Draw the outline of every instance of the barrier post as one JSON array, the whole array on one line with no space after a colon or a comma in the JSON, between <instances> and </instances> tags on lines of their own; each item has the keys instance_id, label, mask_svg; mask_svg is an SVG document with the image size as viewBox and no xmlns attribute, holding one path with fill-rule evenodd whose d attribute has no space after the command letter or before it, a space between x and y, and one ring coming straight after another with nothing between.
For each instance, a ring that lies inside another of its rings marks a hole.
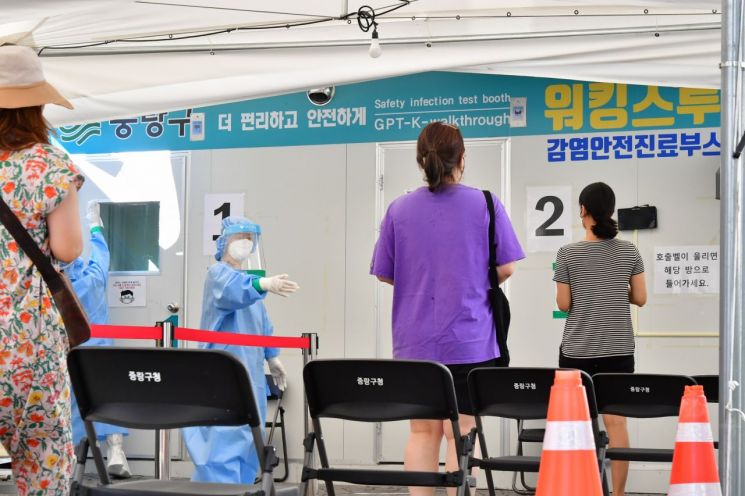
<instances>
[{"instance_id":1,"label":"barrier post","mask_svg":"<svg viewBox=\"0 0 745 496\"><path fill-rule=\"evenodd\" d=\"M302 349L303 367L310 361L317 358L318 341L318 337L317 333L303 333L300 335L304 338L308 338L310 343L308 349ZM303 393L304 409L305 414L304 423L304 439L306 438L310 430L310 417L307 399Z\"/></svg>"},{"instance_id":2,"label":"barrier post","mask_svg":"<svg viewBox=\"0 0 745 496\"><path fill-rule=\"evenodd\" d=\"M166 429L160 429L155 431L155 478L161 480L170 480L170 430ZM174 327L173 322L167 320L156 324L162 329L162 338L156 342L156 347L161 348L172 348Z\"/></svg>"},{"instance_id":3,"label":"barrier post","mask_svg":"<svg viewBox=\"0 0 745 496\"><path fill-rule=\"evenodd\" d=\"M317 359L318 343L318 337L317 333L302 333L301 336L309 339L309 347L306 349L302 349L303 367L312 360ZM304 412L304 434L303 439L306 440L311 428L311 422L308 403L306 395L303 392ZM312 480L305 483L305 493L300 496L315 496L317 492L318 480ZM312 459L308 461L310 466L315 465Z\"/></svg>"}]
</instances>

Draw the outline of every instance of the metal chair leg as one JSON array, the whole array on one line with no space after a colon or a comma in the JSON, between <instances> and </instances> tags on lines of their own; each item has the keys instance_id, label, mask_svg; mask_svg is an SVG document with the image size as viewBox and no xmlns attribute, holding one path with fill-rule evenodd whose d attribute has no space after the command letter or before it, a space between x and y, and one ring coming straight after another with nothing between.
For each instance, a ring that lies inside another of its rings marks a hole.
<instances>
[{"instance_id":1,"label":"metal chair leg","mask_svg":"<svg viewBox=\"0 0 745 496\"><path fill-rule=\"evenodd\" d=\"M525 472L519 472L520 476L520 481L522 485L522 489L517 487L517 482L518 472L513 472L512 487L513 492L523 496L527 496L535 494L536 489L528 484L525 478ZM523 455L523 449L522 442L519 437L523 427L523 420L517 420L518 427L517 446L517 450L516 454L519 456Z\"/></svg>"},{"instance_id":2,"label":"metal chair leg","mask_svg":"<svg viewBox=\"0 0 745 496\"><path fill-rule=\"evenodd\" d=\"M284 475L280 478L273 479L277 482L283 482L287 480L289 473L289 465L286 432L284 416L284 407L280 406L280 424L281 428L282 450L283 457Z\"/></svg>"}]
</instances>

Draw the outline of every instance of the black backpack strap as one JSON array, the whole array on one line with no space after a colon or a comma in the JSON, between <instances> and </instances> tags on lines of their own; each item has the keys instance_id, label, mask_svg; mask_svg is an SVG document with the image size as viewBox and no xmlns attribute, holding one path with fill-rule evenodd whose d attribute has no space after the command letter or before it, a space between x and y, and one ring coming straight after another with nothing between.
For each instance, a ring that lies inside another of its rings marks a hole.
<instances>
[{"instance_id":1,"label":"black backpack strap","mask_svg":"<svg viewBox=\"0 0 745 496\"><path fill-rule=\"evenodd\" d=\"M490 284L492 289L497 288L499 285L496 267L496 247L494 243L495 229L495 211L494 204L491 192L487 190L483 190L489 214L488 241L489 251L489 264L488 271Z\"/></svg>"},{"instance_id":2,"label":"black backpack strap","mask_svg":"<svg viewBox=\"0 0 745 496\"><path fill-rule=\"evenodd\" d=\"M489 300L493 313L494 318L497 344L500 351L500 357L498 360L498 366L509 366L510 359L507 343L507 338L511 316L508 300L499 286L496 257L496 246L494 242L495 230L495 210L493 198L489 191L485 190L483 192L485 197L489 214L488 242L489 248L489 261L488 274L491 288L488 292L489 296Z\"/></svg>"}]
</instances>

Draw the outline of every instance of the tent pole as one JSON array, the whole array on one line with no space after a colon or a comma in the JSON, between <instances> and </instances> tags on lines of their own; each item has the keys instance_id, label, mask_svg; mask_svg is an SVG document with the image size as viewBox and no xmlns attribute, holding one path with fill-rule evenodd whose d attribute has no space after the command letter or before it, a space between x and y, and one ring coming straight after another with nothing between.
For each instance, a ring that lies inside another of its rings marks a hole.
<instances>
[{"instance_id":1,"label":"tent pole","mask_svg":"<svg viewBox=\"0 0 745 496\"><path fill-rule=\"evenodd\" d=\"M720 241L721 245L720 264L720 388L719 432L720 442L719 460L723 494L727 496L745 494L743 475L745 471L745 461L743 457L743 424L738 416L726 407L743 408L745 377L742 361L743 349L742 344L745 283L743 276L743 231L745 219L743 215L744 201L742 159L736 160L732 154L742 129L735 128L738 121L737 83L742 84L742 68L738 58L737 40L742 36L742 26L738 24L742 9L741 0L723 0L723 10L721 98L722 117L721 122L721 184ZM730 392L730 381L736 381L740 385Z\"/></svg>"}]
</instances>

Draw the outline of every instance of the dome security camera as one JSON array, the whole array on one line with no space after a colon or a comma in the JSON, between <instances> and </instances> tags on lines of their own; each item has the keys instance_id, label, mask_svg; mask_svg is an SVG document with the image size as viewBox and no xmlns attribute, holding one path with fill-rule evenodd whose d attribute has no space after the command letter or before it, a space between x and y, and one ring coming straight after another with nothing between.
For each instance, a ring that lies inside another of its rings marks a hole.
<instances>
[{"instance_id":1,"label":"dome security camera","mask_svg":"<svg viewBox=\"0 0 745 496\"><path fill-rule=\"evenodd\" d=\"M323 106L329 103L333 99L335 92L335 86L328 86L330 87L316 88L308 90L307 95L310 102L314 105L319 106Z\"/></svg>"}]
</instances>

